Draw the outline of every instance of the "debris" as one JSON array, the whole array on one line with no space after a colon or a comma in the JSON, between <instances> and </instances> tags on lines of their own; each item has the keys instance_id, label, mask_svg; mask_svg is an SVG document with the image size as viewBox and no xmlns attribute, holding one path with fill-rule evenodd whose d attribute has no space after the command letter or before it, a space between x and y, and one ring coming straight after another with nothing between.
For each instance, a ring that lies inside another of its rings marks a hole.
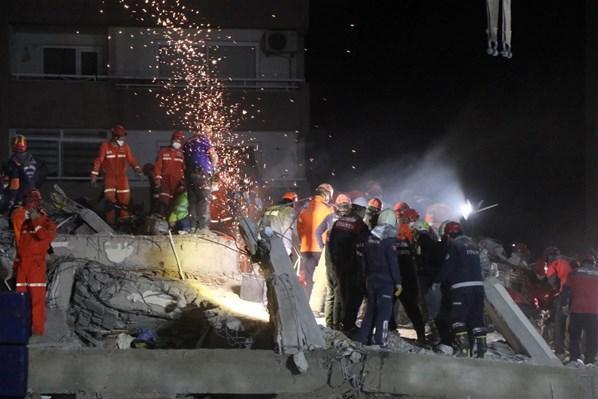
<instances>
[{"instance_id":1,"label":"debris","mask_svg":"<svg viewBox=\"0 0 598 399\"><path fill-rule=\"evenodd\" d=\"M55 208L70 214L75 214L92 229L97 233L108 233L113 234L114 230L101 218L97 214L68 197L64 191L56 184L53 186L54 190L51 194L52 201Z\"/></svg>"}]
</instances>

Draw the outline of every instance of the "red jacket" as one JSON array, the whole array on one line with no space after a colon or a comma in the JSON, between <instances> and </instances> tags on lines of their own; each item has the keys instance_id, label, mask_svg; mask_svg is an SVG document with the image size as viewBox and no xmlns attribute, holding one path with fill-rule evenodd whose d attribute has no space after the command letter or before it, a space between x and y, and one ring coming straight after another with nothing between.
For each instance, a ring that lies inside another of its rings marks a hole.
<instances>
[{"instance_id":1,"label":"red jacket","mask_svg":"<svg viewBox=\"0 0 598 399\"><path fill-rule=\"evenodd\" d=\"M132 153L128 144L120 146L111 140L101 144L98 156L95 160L93 166L92 175L99 175L100 171L104 174L105 177L119 177L126 176L127 163L137 171L141 171L141 169L138 162Z\"/></svg>"},{"instance_id":2,"label":"red jacket","mask_svg":"<svg viewBox=\"0 0 598 399\"><path fill-rule=\"evenodd\" d=\"M34 261L41 260L45 262L46 253L51 243L56 236L57 225L47 215L43 214L35 220L28 219L23 223L18 247L18 257L22 264L28 264L29 261Z\"/></svg>"},{"instance_id":3,"label":"red jacket","mask_svg":"<svg viewBox=\"0 0 598 399\"><path fill-rule=\"evenodd\" d=\"M583 313L598 314L598 269L578 268L571 272L568 278L567 286L570 290L570 294L571 312L576 313Z\"/></svg>"},{"instance_id":4,"label":"red jacket","mask_svg":"<svg viewBox=\"0 0 598 399\"><path fill-rule=\"evenodd\" d=\"M167 177L172 181L179 181L183 178L185 165L183 149L176 149L171 146L161 147L156 159L154 166L154 173L157 184L162 177Z\"/></svg>"}]
</instances>

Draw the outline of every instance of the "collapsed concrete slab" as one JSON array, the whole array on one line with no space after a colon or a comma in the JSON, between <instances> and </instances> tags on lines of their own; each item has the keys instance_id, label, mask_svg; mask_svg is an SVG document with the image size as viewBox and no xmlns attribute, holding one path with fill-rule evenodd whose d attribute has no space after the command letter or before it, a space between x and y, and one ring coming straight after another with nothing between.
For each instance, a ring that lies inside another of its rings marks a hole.
<instances>
[{"instance_id":1,"label":"collapsed concrete slab","mask_svg":"<svg viewBox=\"0 0 598 399\"><path fill-rule=\"evenodd\" d=\"M29 386L30 392L51 394L85 392L89 394L99 393L104 398L145 394L155 398L159 395L190 394L304 394L296 397L315 398L314 392L325 393L322 397L340 397L339 393L352 392L354 397L365 394L387 394L425 398L520 398L597 398L598 371L594 369L572 369L538 366L497 361L460 359L442 356L366 351L354 360L334 350L306 352L310 367L305 374L298 375L284 358L270 351L220 350L132 350L114 351L92 350L66 350L30 348Z\"/></svg>"},{"instance_id":2,"label":"collapsed concrete slab","mask_svg":"<svg viewBox=\"0 0 598 399\"><path fill-rule=\"evenodd\" d=\"M539 365L554 366L562 366L561 362L552 351L546 342L515 303L500 281L495 278L487 278L484 283L486 298L486 310L498 330L507 340L511 346L518 352L527 354L531 357L533 362Z\"/></svg>"},{"instance_id":3,"label":"collapsed concrete slab","mask_svg":"<svg viewBox=\"0 0 598 399\"><path fill-rule=\"evenodd\" d=\"M102 264L117 266L122 269L151 269L168 271L178 274L177 261L168 236L141 236L96 234L94 235L58 235L52 244L54 251L57 256L91 260ZM194 234L192 235L178 235L173 237L183 272L192 275L232 276L239 273L239 252L232 240L223 238L213 234Z\"/></svg>"}]
</instances>

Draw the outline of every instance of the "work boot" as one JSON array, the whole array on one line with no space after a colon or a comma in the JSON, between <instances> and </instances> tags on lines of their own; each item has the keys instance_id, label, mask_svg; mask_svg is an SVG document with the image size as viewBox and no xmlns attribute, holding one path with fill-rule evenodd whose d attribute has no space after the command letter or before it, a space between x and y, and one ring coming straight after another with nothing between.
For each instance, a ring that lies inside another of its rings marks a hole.
<instances>
[{"instance_id":1,"label":"work boot","mask_svg":"<svg viewBox=\"0 0 598 399\"><path fill-rule=\"evenodd\" d=\"M471 345L469 339L468 332L460 332L455 334L456 356L459 357L470 357L471 353Z\"/></svg>"},{"instance_id":2,"label":"work boot","mask_svg":"<svg viewBox=\"0 0 598 399\"><path fill-rule=\"evenodd\" d=\"M487 340L486 335L482 335L484 336L476 336L475 339L476 350L475 353L477 358L484 358L484 356L487 351Z\"/></svg>"}]
</instances>

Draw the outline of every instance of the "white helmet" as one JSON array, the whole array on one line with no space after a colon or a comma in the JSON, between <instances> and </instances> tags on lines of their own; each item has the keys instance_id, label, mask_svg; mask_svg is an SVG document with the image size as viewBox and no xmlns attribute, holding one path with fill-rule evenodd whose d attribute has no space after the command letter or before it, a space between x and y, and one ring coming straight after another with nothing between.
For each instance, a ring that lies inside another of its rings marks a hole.
<instances>
[{"instance_id":1,"label":"white helmet","mask_svg":"<svg viewBox=\"0 0 598 399\"><path fill-rule=\"evenodd\" d=\"M355 206L359 206L365 208L367 208L368 202L366 198L361 196L362 197L358 197L353 200L352 203Z\"/></svg>"}]
</instances>

